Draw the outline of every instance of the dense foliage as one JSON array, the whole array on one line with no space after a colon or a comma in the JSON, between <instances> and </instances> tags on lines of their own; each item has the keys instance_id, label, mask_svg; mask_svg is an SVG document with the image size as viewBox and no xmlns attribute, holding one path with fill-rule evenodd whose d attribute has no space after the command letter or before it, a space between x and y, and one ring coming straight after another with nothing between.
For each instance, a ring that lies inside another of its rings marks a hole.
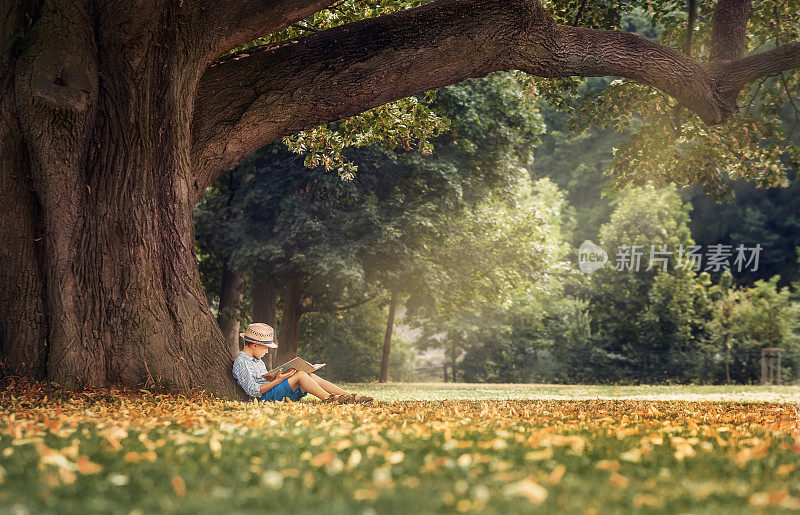
<instances>
[{"instance_id":1,"label":"dense foliage","mask_svg":"<svg viewBox=\"0 0 800 515\"><path fill-rule=\"evenodd\" d=\"M496 308L464 325L460 338L470 342L458 367L463 369L467 381L662 382L731 382L758 383L761 378L761 348L778 347L782 349L783 381L795 381L800 374L800 306L787 287L780 287L778 275L767 281L759 280L751 287L734 286L730 272L722 272L715 284L706 268L716 268L706 253L699 269L689 253L694 244L688 225L690 205L683 203L675 188L660 189L648 188L626 190L616 197L609 221L601 226L597 239L610 257L606 266L583 278L565 277L561 288L544 292L504 311Z\"/></svg>"}]
</instances>

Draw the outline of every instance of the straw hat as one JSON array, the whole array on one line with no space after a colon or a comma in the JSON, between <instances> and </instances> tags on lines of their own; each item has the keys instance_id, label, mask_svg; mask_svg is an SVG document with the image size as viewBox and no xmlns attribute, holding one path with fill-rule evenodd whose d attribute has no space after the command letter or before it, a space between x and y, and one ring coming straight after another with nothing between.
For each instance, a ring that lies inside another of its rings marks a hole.
<instances>
[{"instance_id":1,"label":"straw hat","mask_svg":"<svg viewBox=\"0 0 800 515\"><path fill-rule=\"evenodd\" d=\"M272 348L277 348L278 346L274 342L274 329L269 325L262 323L253 323L249 325L244 333L239 333L239 336L247 342L259 344Z\"/></svg>"}]
</instances>

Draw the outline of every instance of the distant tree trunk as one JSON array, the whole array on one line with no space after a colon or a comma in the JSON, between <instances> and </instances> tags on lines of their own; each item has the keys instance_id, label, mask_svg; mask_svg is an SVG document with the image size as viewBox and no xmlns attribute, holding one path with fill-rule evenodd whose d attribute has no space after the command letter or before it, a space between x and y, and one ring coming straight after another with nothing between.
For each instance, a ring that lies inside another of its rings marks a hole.
<instances>
[{"instance_id":1,"label":"distant tree trunk","mask_svg":"<svg viewBox=\"0 0 800 515\"><path fill-rule=\"evenodd\" d=\"M239 351L239 338L238 336L240 324L239 319L239 305L241 298L241 293L240 288L242 284L243 280L240 274L236 271L231 269L226 261L223 267L220 295L219 310L217 321L230 347L232 355L235 356Z\"/></svg>"},{"instance_id":2,"label":"distant tree trunk","mask_svg":"<svg viewBox=\"0 0 800 515\"><path fill-rule=\"evenodd\" d=\"M278 292L276 283L271 277L265 276L255 282L252 290L253 308L253 321L267 324L275 328L277 323L277 308Z\"/></svg>"},{"instance_id":3,"label":"distant tree trunk","mask_svg":"<svg viewBox=\"0 0 800 515\"><path fill-rule=\"evenodd\" d=\"M725 335L725 366L726 380L726 384L731 384L730 367L730 363L731 359L730 352L731 348L730 343L731 336L729 333Z\"/></svg>"},{"instance_id":4,"label":"distant tree trunk","mask_svg":"<svg viewBox=\"0 0 800 515\"><path fill-rule=\"evenodd\" d=\"M448 382L448 374L447 363L448 362L444 361L442 366L443 368L443 380L445 383Z\"/></svg>"},{"instance_id":5,"label":"distant tree trunk","mask_svg":"<svg viewBox=\"0 0 800 515\"><path fill-rule=\"evenodd\" d=\"M239 330L239 305L241 298L240 288L243 281L239 273L231 268L228 258L224 258L220 292L219 311L217 321L234 357L238 354L239 348L238 334ZM236 217L232 207L237 185L234 180L234 174L228 174L228 192L226 206L228 222Z\"/></svg>"},{"instance_id":6,"label":"distant tree trunk","mask_svg":"<svg viewBox=\"0 0 800 515\"><path fill-rule=\"evenodd\" d=\"M385 335L382 357L380 376L379 382L384 383L388 382L390 350L397 299L396 291L392 291L390 300L388 317Z\"/></svg>"},{"instance_id":7,"label":"distant tree trunk","mask_svg":"<svg viewBox=\"0 0 800 515\"><path fill-rule=\"evenodd\" d=\"M297 275L293 277L288 281L283 298L283 309L277 353L277 358L279 363L283 363L296 356L298 347L300 318L303 312L302 309L304 282L302 276Z\"/></svg>"},{"instance_id":8,"label":"distant tree trunk","mask_svg":"<svg viewBox=\"0 0 800 515\"><path fill-rule=\"evenodd\" d=\"M452 378L452 382L457 383L457 374L456 349L455 342L453 342L451 350L452 350L451 355L451 366Z\"/></svg>"},{"instance_id":9,"label":"distant tree trunk","mask_svg":"<svg viewBox=\"0 0 800 515\"><path fill-rule=\"evenodd\" d=\"M265 323L277 330L277 306L278 294L277 287L274 280L270 276L265 276L254 283L252 294L253 304L253 321L258 322ZM270 349L263 359L269 370L274 366L276 349Z\"/></svg>"}]
</instances>

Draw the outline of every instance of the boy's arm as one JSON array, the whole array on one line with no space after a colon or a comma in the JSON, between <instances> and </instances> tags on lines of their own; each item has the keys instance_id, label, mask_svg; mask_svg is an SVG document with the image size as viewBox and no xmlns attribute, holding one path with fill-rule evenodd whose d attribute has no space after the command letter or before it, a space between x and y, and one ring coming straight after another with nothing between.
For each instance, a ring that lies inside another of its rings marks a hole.
<instances>
[{"instance_id":1,"label":"boy's arm","mask_svg":"<svg viewBox=\"0 0 800 515\"><path fill-rule=\"evenodd\" d=\"M267 391L283 381L289 375L278 373L275 379L266 384L260 385L261 390L261 394Z\"/></svg>"},{"instance_id":2,"label":"boy's arm","mask_svg":"<svg viewBox=\"0 0 800 515\"><path fill-rule=\"evenodd\" d=\"M294 370L284 373L278 372L275 379L264 385L260 385L261 389L261 395L263 393L284 381L287 378L292 376L296 372Z\"/></svg>"},{"instance_id":3,"label":"boy's arm","mask_svg":"<svg viewBox=\"0 0 800 515\"><path fill-rule=\"evenodd\" d=\"M233 374L239 384L250 397L260 397L264 390L262 391L259 385L254 379L245 365L239 362L234 362L233 370Z\"/></svg>"}]
</instances>

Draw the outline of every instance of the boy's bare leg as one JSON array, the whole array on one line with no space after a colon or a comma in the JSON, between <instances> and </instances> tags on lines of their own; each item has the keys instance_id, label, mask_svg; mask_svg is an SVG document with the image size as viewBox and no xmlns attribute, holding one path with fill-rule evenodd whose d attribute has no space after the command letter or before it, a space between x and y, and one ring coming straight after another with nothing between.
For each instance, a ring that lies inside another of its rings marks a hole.
<instances>
[{"instance_id":1,"label":"boy's bare leg","mask_svg":"<svg viewBox=\"0 0 800 515\"><path fill-rule=\"evenodd\" d=\"M289 384L295 391L298 384L302 387L305 392L310 393L323 400L328 398L330 394L317 383L314 379L309 376L309 374L303 371L298 371L288 378Z\"/></svg>"},{"instance_id":2,"label":"boy's bare leg","mask_svg":"<svg viewBox=\"0 0 800 515\"><path fill-rule=\"evenodd\" d=\"M341 388L334 384L320 377L313 373L308 375L318 383L326 392L338 395L344 395L348 393Z\"/></svg>"}]
</instances>

